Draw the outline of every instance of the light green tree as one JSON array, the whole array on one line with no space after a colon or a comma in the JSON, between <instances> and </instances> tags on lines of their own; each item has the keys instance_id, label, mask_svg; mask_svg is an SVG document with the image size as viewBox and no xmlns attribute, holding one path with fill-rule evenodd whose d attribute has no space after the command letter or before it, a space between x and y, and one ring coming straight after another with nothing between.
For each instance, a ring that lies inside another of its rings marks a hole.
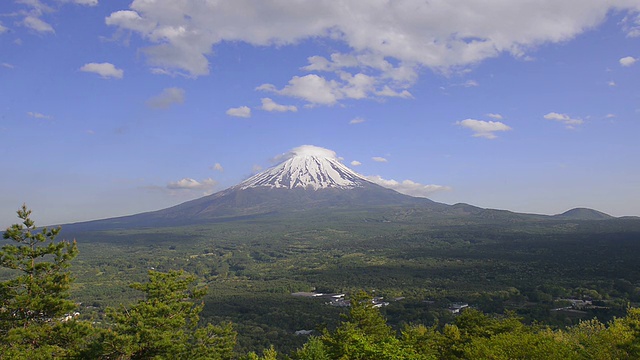
<instances>
[{"instance_id":1,"label":"light green tree","mask_svg":"<svg viewBox=\"0 0 640 360\"><path fill-rule=\"evenodd\" d=\"M206 294L206 288L195 285L197 278L182 271L170 271L166 273L150 270L148 283L135 283L130 286L145 293L145 298L130 308L108 309L108 317L113 323L111 329L103 335L103 357L111 359L229 359L233 356L236 335L230 324L215 326L211 324L203 327L199 326L199 315L203 307L202 303L197 301Z\"/></svg>"},{"instance_id":2,"label":"light green tree","mask_svg":"<svg viewBox=\"0 0 640 360\"><path fill-rule=\"evenodd\" d=\"M325 331L321 338L324 345L323 354L328 355L332 359L381 359L417 359L421 358L409 347L405 347L396 336L395 332L388 326L385 319L380 313L379 309L374 306L369 295L363 292L350 296L350 310L341 323L333 332Z\"/></svg>"}]
</instances>

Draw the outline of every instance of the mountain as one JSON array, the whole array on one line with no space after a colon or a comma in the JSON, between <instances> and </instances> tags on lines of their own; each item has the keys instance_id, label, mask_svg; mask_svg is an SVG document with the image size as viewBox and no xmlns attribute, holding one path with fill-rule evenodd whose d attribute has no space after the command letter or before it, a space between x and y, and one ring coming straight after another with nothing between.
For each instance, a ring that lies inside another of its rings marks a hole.
<instances>
[{"instance_id":1,"label":"mountain","mask_svg":"<svg viewBox=\"0 0 640 360\"><path fill-rule=\"evenodd\" d=\"M613 219L614 217L605 213L593 209L585 208L574 208L560 214L555 215L552 217L556 219L569 220L602 220Z\"/></svg>"},{"instance_id":2,"label":"mountain","mask_svg":"<svg viewBox=\"0 0 640 360\"><path fill-rule=\"evenodd\" d=\"M231 189L244 190L252 188L289 189L299 188L316 190L323 189L351 189L364 187L371 183L365 178L339 162L332 151L314 146L306 145L294 149L295 153L287 160L261 173L255 175Z\"/></svg>"},{"instance_id":3,"label":"mountain","mask_svg":"<svg viewBox=\"0 0 640 360\"><path fill-rule=\"evenodd\" d=\"M377 208L395 206L407 206L444 212L449 206L424 198L418 198L402 194L374 183L342 164L332 151L314 146L306 145L297 148L283 157L283 161L275 166L253 176L239 184L214 194L180 204L166 209L128 216L65 225L65 228L76 230L88 230L145 227L180 226L218 221L227 221L272 214L327 209Z\"/></svg>"},{"instance_id":4,"label":"mountain","mask_svg":"<svg viewBox=\"0 0 640 360\"><path fill-rule=\"evenodd\" d=\"M64 225L66 231L84 231L168 227L203 224L261 218L269 216L284 219L295 217L304 221L312 221L320 216L344 216L354 218L354 213L371 221L392 221L447 225L463 225L469 223L485 223L502 224L526 221L569 220L591 220L610 219L609 215L590 209L574 209L561 214L552 216L516 213L504 210L486 209L462 203L453 205L447 205L424 198L408 196L374 183L341 163L333 151L309 145L305 145L294 149L281 157L280 163L228 189L162 210L121 217Z\"/></svg>"}]
</instances>

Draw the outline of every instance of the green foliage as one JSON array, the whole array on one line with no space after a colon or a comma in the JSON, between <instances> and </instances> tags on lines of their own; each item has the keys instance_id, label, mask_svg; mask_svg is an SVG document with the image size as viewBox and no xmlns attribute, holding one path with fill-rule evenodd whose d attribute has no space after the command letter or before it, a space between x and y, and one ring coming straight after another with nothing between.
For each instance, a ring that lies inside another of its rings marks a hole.
<instances>
[{"instance_id":1,"label":"green foliage","mask_svg":"<svg viewBox=\"0 0 640 360\"><path fill-rule=\"evenodd\" d=\"M313 344L314 356L327 356L332 359L390 359L420 359L411 349L404 346L396 336L394 331L388 326L384 318L373 304L371 297L362 291L351 296L350 301L350 310L342 322L333 332L325 331L321 338L324 346L320 348L319 344ZM299 351L303 353L312 351L310 347L303 348Z\"/></svg>"},{"instance_id":2,"label":"green foliage","mask_svg":"<svg viewBox=\"0 0 640 360\"><path fill-rule=\"evenodd\" d=\"M210 324L205 327L198 327L200 313L203 305L194 301L202 298L206 292L206 288L193 285L198 278L182 271L170 271L166 273L149 270L149 283L133 283L131 287L145 293L145 298L130 308L108 309L108 318L114 323L111 329L103 336L104 352L107 358L132 359L231 359L235 338L235 334L230 324L215 326Z\"/></svg>"},{"instance_id":3,"label":"green foliage","mask_svg":"<svg viewBox=\"0 0 640 360\"><path fill-rule=\"evenodd\" d=\"M322 339L314 336L312 336L304 345L303 347L295 351L293 355L293 360L330 360L332 359L329 354L327 348L322 341Z\"/></svg>"},{"instance_id":4,"label":"green foliage","mask_svg":"<svg viewBox=\"0 0 640 360\"><path fill-rule=\"evenodd\" d=\"M273 346L269 348L264 350L262 356L258 356L255 352L251 352L243 359L248 360L276 360L278 355L277 351L275 350Z\"/></svg>"},{"instance_id":5,"label":"green foliage","mask_svg":"<svg viewBox=\"0 0 640 360\"><path fill-rule=\"evenodd\" d=\"M515 332L513 333L503 333L489 337L484 337L472 338L472 341L465 348L464 355L460 358L477 359L490 359L501 360L520 359L559 360L586 359L579 356L570 345L556 339L551 332ZM610 358L605 356L603 359Z\"/></svg>"},{"instance_id":6,"label":"green foliage","mask_svg":"<svg viewBox=\"0 0 640 360\"><path fill-rule=\"evenodd\" d=\"M14 277L0 283L0 351L6 359L32 359L62 357L73 357L87 345L93 330L89 324L75 321L70 313L77 306L67 298L72 279L67 269L70 265L70 261L78 254L77 243L65 241L56 242L55 239L61 228L51 229L43 228L38 232L34 221L30 218L31 212L24 204L17 213L22 222L11 226L3 233L3 239L12 241L4 245L0 251L0 267L8 269Z\"/></svg>"},{"instance_id":7,"label":"green foliage","mask_svg":"<svg viewBox=\"0 0 640 360\"><path fill-rule=\"evenodd\" d=\"M3 235L4 239L12 240L14 244L4 245L0 251L0 266L13 270L18 275L14 278L0 283L0 334L6 333L9 329L28 326L34 323L44 323L63 316L75 308L75 304L67 298L72 279L66 270L69 266L71 261L78 253L76 242L62 241L58 242L54 241L61 228L51 229L43 228L40 232L36 232L35 222L30 218L31 211L24 205L17 213L22 222L7 228Z\"/></svg>"}]
</instances>

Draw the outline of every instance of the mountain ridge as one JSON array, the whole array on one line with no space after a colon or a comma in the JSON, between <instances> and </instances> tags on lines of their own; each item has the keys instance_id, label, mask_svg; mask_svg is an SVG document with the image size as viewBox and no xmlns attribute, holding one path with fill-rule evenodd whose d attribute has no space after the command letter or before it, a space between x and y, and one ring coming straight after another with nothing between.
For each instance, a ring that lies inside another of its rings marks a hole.
<instances>
[{"instance_id":1,"label":"mountain ridge","mask_svg":"<svg viewBox=\"0 0 640 360\"><path fill-rule=\"evenodd\" d=\"M516 213L507 210L487 209L463 203L449 205L433 201L427 198L409 196L374 183L341 163L333 151L309 145L304 145L283 156L280 163L257 174L236 185L219 192L163 209L131 215L64 225L77 230L122 229L133 228L182 226L269 216L280 214L306 212L311 222L314 215L329 210L343 211L367 209L372 212L386 212L395 208L399 214L413 214L412 221L437 222L447 220L463 219L483 222L559 220L590 220L611 219L611 216L592 209L578 208L554 216Z\"/></svg>"}]
</instances>

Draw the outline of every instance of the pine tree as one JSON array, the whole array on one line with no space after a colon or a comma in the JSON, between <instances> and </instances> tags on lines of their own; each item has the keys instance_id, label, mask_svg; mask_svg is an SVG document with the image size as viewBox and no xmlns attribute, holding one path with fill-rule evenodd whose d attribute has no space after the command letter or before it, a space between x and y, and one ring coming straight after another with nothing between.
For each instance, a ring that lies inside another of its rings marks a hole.
<instances>
[{"instance_id":1,"label":"pine tree","mask_svg":"<svg viewBox=\"0 0 640 360\"><path fill-rule=\"evenodd\" d=\"M78 255L76 242L54 241L61 228L49 229L43 228L38 231L34 221L30 218L31 212L24 204L17 212L21 222L6 229L2 238L11 241L0 248L0 266L7 269L14 277L0 283L0 352L8 358L15 358L11 354L17 354L26 358L47 358L69 356L69 341L78 342L76 336L66 331L78 325L67 321L67 317L77 306L67 298L72 279L68 271L70 261ZM69 336L55 336L58 332ZM83 328L85 332L91 329Z\"/></svg>"},{"instance_id":2,"label":"pine tree","mask_svg":"<svg viewBox=\"0 0 640 360\"><path fill-rule=\"evenodd\" d=\"M108 316L114 324L110 332L106 333L103 341L105 358L123 359L231 359L236 335L229 323L218 327L211 324L204 327L199 326L199 315L203 307L202 303L196 303L206 294L206 288L195 286L196 276L180 271L171 271L165 273L150 270L148 283L134 283L130 287L144 292L147 297L130 308L108 309Z\"/></svg>"}]
</instances>

